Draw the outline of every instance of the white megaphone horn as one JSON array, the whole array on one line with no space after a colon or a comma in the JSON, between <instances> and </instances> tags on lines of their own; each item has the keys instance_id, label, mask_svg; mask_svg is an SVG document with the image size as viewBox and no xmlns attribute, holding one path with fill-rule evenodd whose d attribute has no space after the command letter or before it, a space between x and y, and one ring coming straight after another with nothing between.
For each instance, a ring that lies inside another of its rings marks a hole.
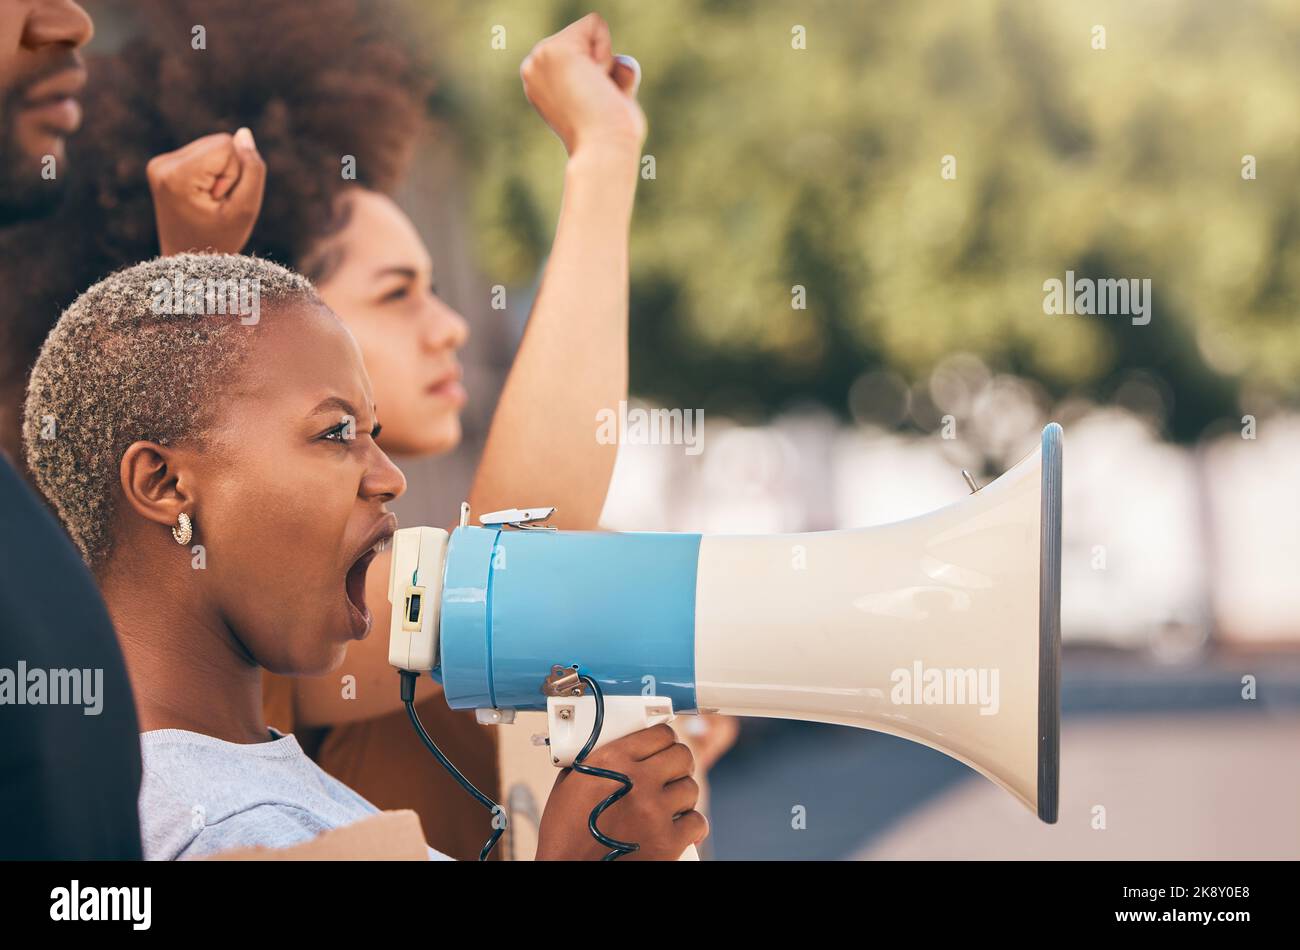
<instances>
[{"instance_id":1,"label":"white megaphone horn","mask_svg":"<svg viewBox=\"0 0 1300 950\"><path fill-rule=\"evenodd\" d=\"M1009 792L1048 824L1058 819L1062 430L1055 422L1043 429L1041 447L994 481L945 508L898 523L861 529L759 536L554 531L534 526L551 509L513 509L478 527L401 529L394 538L390 662L401 669L430 672L441 681L451 708L479 710L482 721L510 722L516 709L550 712L550 750L556 765L569 765L591 730L590 708L571 671L576 667L599 683L606 705L605 741L683 710L815 721L872 729L928 745L970 766Z\"/></svg>"}]
</instances>

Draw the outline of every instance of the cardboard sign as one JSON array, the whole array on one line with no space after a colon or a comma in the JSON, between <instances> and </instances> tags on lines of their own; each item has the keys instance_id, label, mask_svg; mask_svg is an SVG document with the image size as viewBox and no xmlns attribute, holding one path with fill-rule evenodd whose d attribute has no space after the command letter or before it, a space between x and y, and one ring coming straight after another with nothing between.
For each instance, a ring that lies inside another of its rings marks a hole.
<instances>
[{"instance_id":1,"label":"cardboard sign","mask_svg":"<svg viewBox=\"0 0 1300 950\"><path fill-rule=\"evenodd\" d=\"M413 810L386 811L347 826L324 832L312 840L284 848L256 847L227 851L206 860L409 860L424 861L429 859L425 837L418 817Z\"/></svg>"}]
</instances>

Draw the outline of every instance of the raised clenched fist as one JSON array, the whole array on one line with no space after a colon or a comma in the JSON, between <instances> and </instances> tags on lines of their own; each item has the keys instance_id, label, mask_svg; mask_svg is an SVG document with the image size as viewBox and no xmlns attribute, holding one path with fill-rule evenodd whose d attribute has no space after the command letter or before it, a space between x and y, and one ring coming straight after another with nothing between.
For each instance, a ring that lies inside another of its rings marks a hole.
<instances>
[{"instance_id":1,"label":"raised clenched fist","mask_svg":"<svg viewBox=\"0 0 1300 950\"><path fill-rule=\"evenodd\" d=\"M520 70L527 99L559 137L570 155L589 146L606 145L638 153L646 134L646 120L635 96L641 72L633 59L613 55L609 26L598 14L592 13L538 43L524 60Z\"/></svg>"},{"instance_id":2,"label":"raised clenched fist","mask_svg":"<svg viewBox=\"0 0 1300 950\"><path fill-rule=\"evenodd\" d=\"M267 169L248 129L242 127L235 134L219 133L204 136L178 150L153 157L146 170L153 198L160 246L162 255L209 250L224 253L238 253L245 246L261 209Z\"/></svg>"}]
</instances>

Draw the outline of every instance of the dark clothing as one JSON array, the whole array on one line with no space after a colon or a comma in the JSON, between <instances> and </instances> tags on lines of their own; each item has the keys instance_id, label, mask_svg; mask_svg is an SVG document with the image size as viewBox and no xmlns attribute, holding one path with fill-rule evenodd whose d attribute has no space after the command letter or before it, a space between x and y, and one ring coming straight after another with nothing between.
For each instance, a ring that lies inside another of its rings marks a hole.
<instances>
[{"instance_id":1,"label":"dark clothing","mask_svg":"<svg viewBox=\"0 0 1300 950\"><path fill-rule=\"evenodd\" d=\"M0 455L0 859L140 859L142 855L137 804L142 775L138 720L123 658L109 615L87 568L58 523L4 457ZM102 674L95 701L99 714L85 714L92 706L84 693L78 703L53 704L55 670L91 671L74 678L89 684Z\"/></svg>"}]
</instances>

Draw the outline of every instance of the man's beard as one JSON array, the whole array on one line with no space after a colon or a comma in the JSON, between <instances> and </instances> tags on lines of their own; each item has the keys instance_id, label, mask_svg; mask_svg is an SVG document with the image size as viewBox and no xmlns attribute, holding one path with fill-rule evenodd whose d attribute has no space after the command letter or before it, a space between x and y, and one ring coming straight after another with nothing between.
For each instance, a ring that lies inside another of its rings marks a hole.
<instances>
[{"instance_id":1,"label":"man's beard","mask_svg":"<svg viewBox=\"0 0 1300 950\"><path fill-rule=\"evenodd\" d=\"M22 151L18 143L17 126L19 115L25 107L23 99L32 84L65 69L78 68L82 56L69 51L23 82L14 83L0 98L0 227L6 227L56 212L64 197L64 169L59 168L55 178L42 178L43 161Z\"/></svg>"},{"instance_id":2,"label":"man's beard","mask_svg":"<svg viewBox=\"0 0 1300 950\"><path fill-rule=\"evenodd\" d=\"M64 176L61 167L54 179L44 179L41 174L41 161L23 152L18 142L15 126L20 112L23 107L21 89L6 90L0 106L0 229L25 221L46 216L57 210L62 201Z\"/></svg>"}]
</instances>

